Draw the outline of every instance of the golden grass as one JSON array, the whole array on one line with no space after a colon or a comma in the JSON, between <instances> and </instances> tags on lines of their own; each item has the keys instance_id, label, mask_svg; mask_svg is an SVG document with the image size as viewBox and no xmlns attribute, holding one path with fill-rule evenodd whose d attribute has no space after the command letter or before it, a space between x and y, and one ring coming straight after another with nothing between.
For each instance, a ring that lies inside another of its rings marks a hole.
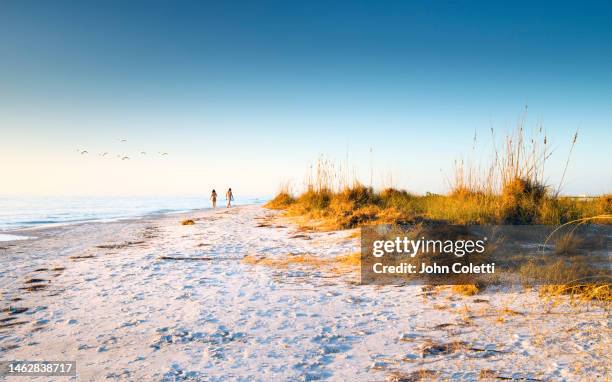
<instances>
[{"instance_id":1,"label":"golden grass","mask_svg":"<svg viewBox=\"0 0 612 382\"><path fill-rule=\"evenodd\" d=\"M612 284L606 283L587 284L581 283L583 284L568 284L548 285L540 287L540 295L549 297L552 296L568 295L573 299L585 301L589 301L594 300L608 303L612 301L612 293L611 288Z\"/></svg>"},{"instance_id":2,"label":"golden grass","mask_svg":"<svg viewBox=\"0 0 612 382\"><path fill-rule=\"evenodd\" d=\"M288 192L282 191L273 199L266 204L265 207L272 209L283 209L294 203L294 199Z\"/></svg>"},{"instance_id":3,"label":"golden grass","mask_svg":"<svg viewBox=\"0 0 612 382\"><path fill-rule=\"evenodd\" d=\"M262 258L250 255L245 256L242 261L247 264L254 265L260 265L278 268L286 268L294 264L313 267L330 266L338 270L338 268L350 268L352 269L360 265L360 253L356 252L347 255L339 256L332 258L324 258L308 254L288 254L287 256L280 258Z\"/></svg>"},{"instance_id":4,"label":"golden grass","mask_svg":"<svg viewBox=\"0 0 612 382\"><path fill-rule=\"evenodd\" d=\"M193 225L195 224L194 220L190 219L186 219L186 220L181 221L181 225Z\"/></svg>"},{"instance_id":5,"label":"golden grass","mask_svg":"<svg viewBox=\"0 0 612 382\"><path fill-rule=\"evenodd\" d=\"M385 377L385 381L390 382L415 382L430 381L434 379L439 373L438 371L425 369L420 369L407 373L398 371L394 371L389 374Z\"/></svg>"},{"instance_id":6,"label":"golden grass","mask_svg":"<svg viewBox=\"0 0 612 382\"><path fill-rule=\"evenodd\" d=\"M454 293L461 294L467 296L471 296L477 294L480 290L480 288L475 284L457 284L459 285L454 285L450 288Z\"/></svg>"},{"instance_id":7,"label":"golden grass","mask_svg":"<svg viewBox=\"0 0 612 382\"><path fill-rule=\"evenodd\" d=\"M305 191L297 196L292 195L287 185L282 186L280 193L266 205L270 208L285 210L288 216L302 216L323 221L318 225L329 229L343 229L357 227L364 224L399 223L425 219L440 220L456 224L539 224L556 225L600 215L612 216L612 195L604 195L586 200L559 196L564 180L570 157L578 137L574 134L561 179L558 185L545 184L544 168L551 155L550 142L541 126L529 137L525 136L525 115L523 115L516 129L510 133L498 144L492 129L491 132L494 144L490 159L487 164L476 166L465 160L455 162L449 193L445 195L428 194L420 196L390 187L375 190L356 179L350 180L348 163L335 164L322 156L311 169ZM600 222L611 223L612 218Z\"/></svg>"},{"instance_id":8,"label":"golden grass","mask_svg":"<svg viewBox=\"0 0 612 382\"><path fill-rule=\"evenodd\" d=\"M568 295L573 299L586 301L589 300L596 300L604 302L612 302L611 282L604 281L607 274L601 270L595 269L587 264L579 258L570 257L566 259L559 259L546 263L540 264L528 263L522 266L519 270L520 275L526 280L534 280L542 279L546 281L545 285L540 286L539 291L540 295L548 297L555 296Z\"/></svg>"},{"instance_id":9,"label":"golden grass","mask_svg":"<svg viewBox=\"0 0 612 382\"><path fill-rule=\"evenodd\" d=\"M358 184L335 193L327 189L318 191L311 189L293 199L280 194L266 207L284 210L287 216L304 218L308 222L314 222L314 229L332 230L353 228L368 224L409 223L425 219L443 221L452 224L536 224L557 225L580 219L602 216L599 222L612 224L612 198L606 195L582 201L566 198L557 198L547 195L534 197L531 188L523 190L525 196L520 196L520 186L513 186L512 190L503 195L469 194L432 195L418 196L397 189L387 189L377 192L366 186Z\"/></svg>"}]
</instances>

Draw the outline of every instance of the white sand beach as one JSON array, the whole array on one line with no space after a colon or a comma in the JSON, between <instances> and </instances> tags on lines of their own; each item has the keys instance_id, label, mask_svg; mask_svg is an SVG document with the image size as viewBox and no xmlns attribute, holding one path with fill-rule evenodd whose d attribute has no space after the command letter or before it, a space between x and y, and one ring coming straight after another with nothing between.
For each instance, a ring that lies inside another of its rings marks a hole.
<instances>
[{"instance_id":1,"label":"white sand beach","mask_svg":"<svg viewBox=\"0 0 612 382\"><path fill-rule=\"evenodd\" d=\"M0 242L2 309L0 313L0 360L76 360L79 381L117 380L122 381L233 380L282 381L307 380L354 381L385 381L512 379L540 381L606 381L611 363L610 311L594 303L570 304L567 297L544 299L535 291L497 291L489 289L475 296L461 296L443 288L358 285L358 272L337 272L330 267L301 264L279 267L243 262L245 256L282 259L293 254L308 254L327 258L358 252L360 243L348 232L298 232L297 227L278 219L267 219L277 214L260 206L245 206L115 222L82 224L26 231L37 239ZM34 380L68 380L64 377L41 377ZM181 219L194 219L195 225L180 225Z\"/></svg>"}]
</instances>

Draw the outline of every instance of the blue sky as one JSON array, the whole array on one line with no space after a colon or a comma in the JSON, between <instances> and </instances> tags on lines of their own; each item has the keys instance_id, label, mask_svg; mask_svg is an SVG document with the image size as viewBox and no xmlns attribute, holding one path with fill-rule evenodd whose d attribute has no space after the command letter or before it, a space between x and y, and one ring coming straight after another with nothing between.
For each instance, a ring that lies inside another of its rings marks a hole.
<instances>
[{"instance_id":1,"label":"blue sky","mask_svg":"<svg viewBox=\"0 0 612 382\"><path fill-rule=\"evenodd\" d=\"M558 182L574 130L579 129L579 140L568 171L565 193L599 193L612 191L611 161L608 147L612 137L612 9L610 2L358 2L246 2L4 1L0 7L0 155L5 181L0 194L192 194L229 186L247 195L272 195L283 181L301 182L319 153L340 161L348 157L363 179L369 178L371 146L376 183L392 174L394 185L418 192L446 190L445 176L451 173L453 161L470 153L474 131L479 138L478 161L490 152L489 127L501 134L513 129L528 104L528 129L542 122L555 149L547 174L552 185ZM96 156L104 151L132 157L127 162ZM75 148L87 149L90 154L78 155ZM166 150L169 156L153 155Z\"/></svg>"}]
</instances>

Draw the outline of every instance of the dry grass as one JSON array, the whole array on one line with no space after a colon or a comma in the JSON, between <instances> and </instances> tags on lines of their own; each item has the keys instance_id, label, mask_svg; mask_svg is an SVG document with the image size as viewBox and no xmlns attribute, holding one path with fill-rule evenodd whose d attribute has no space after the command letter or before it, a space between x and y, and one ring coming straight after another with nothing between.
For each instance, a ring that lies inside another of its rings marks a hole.
<instances>
[{"instance_id":1,"label":"dry grass","mask_svg":"<svg viewBox=\"0 0 612 382\"><path fill-rule=\"evenodd\" d=\"M459 285L454 285L450 288L454 293L461 294L467 296L472 296L478 293L480 290L479 286L475 284L457 284Z\"/></svg>"},{"instance_id":2,"label":"dry grass","mask_svg":"<svg viewBox=\"0 0 612 382\"><path fill-rule=\"evenodd\" d=\"M327 261L318 257L312 255L306 254L289 254L288 256L281 258L259 258L254 256L248 255L244 257L242 261L247 264L256 265L261 265L280 268L285 268L292 264L301 264L305 265L318 266L323 264L327 264Z\"/></svg>"},{"instance_id":3,"label":"dry grass","mask_svg":"<svg viewBox=\"0 0 612 382\"><path fill-rule=\"evenodd\" d=\"M518 179L503 195L467 194L432 195L418 196L394 189L387 189L377 192L371 188L358 184L337 192L326 189L319 191L311 189L293 199L281 193L266 207L284 210L287 216L303 217L308 221L318 221L312 226L328 230L353 228L368 224L407 223L429 220L436 220L456 224L537 224L556 225L579 219L600 215L609 216L612 212L612 199L607 195L583 201L566 198L557 198L542 194ZM612 222L612 218L599 220L603 223Z\"/></svg>"},{"instance_id":4,"label":"dry grass","mask_svg":"<svg viewBox=\"0 0 612 382\"><path fill-rule=\"evenodd\" d=\"M596 300L604 302L608 302L612 301L611 283L607 279L606 272L599 269L595 269L587 264L579 258L574 258L570 257L566 259L559 259L545 263L537 264L531 262L524 265L518 270L527 285L534 282L544 284L539 288L541 296L553 296L568 295L573 299L586 301L589 300Z\"/></svg>"},{"instance_id":5,"label":"dry grass","mask_svg":"<svg viewBox=\"0 0 612 382\"><path fill-rule=\"evenodd\" d=\"M559 237L555 242L555 253L560 255L561 254L574 254L578 253L578 249L582 242L583 241L572 232L570 231L559 236Z\"/></svg>"},{"instance_id":6,"label":"dry grass","mask_svg":"<svg viewBox=\"0 0 612 382\"><path fill-rule=\"evenodd\" d=\"M445 343L436 342L432 340L426 340L421 346L422 357L433 356L443 354L448 354L456 352L468 348L467 343L460 341L456 341Z\"/></svg>"},{"instance_id":7,"label":"dry grass","mask_svg":"<svg viewBox=\"0 0 612 382\"><path fill-rule=\"evenodd\" d=\"M434 370L420 369L407 373L396 371L389 374L385 377L385 382L413 382L430 381L437 376L438 376L439 372Z\"/></svg>"},{"instance_id":8,"label":"dry grass","mask_svg":"<svg viewBox=\"0 0 612 382\"><path fill-rule=\"evenodd\" d=\"M545 183L545 166L551 155L550 143L542 126L528 138L525 133L525 116L522 116L515 130L511 132L498 144L492 129L493 148L489 162L476 166L467 160L456 161L453 176L449 182L450 192L445 195L428 194L420 196L389 187L377 191L354 178L350 180L348 163L335 164L322 156L311 169L304 192L294 197L286 184L280 192L267 206L274 209L281 209L291 216L302 216L323 221L320 226L330 229L346 229L374 223L406 223L424 219L444 221L457 224L537 224L558 225L574 220L600 215L612 214L612 195L604 195L586 200L559 196L571 154L579 136L574 135L561 180L556 187Z\"/></svg>"},{"instance_id":9,"label":"dry grass","mask_svg":"<svg viewBox=\"0 0 612 382\"><path fill-rule=\"evenodd\" d=\"M611 283L597 283L593 284L577 283L573 283L569 284L546 285L540 288L540 295L550 297L550 296L569 295L573 300L584 301L590 301L594 300L608 303L612 302L612 298Z\"/></svg>"},{"instance_id":10,"label":"dry grass","mask_svg":"<svg viewBox=\"0 0 612 382\"><path fill-rule=\"evenodd\" d=\"M287 192L283 191L276 195L276 197L270 201L265 205L266 208L281 210L286 208L295 202L295 199Z\"/></svg>"},{"instance_id":11,"label":"dry grass","mask_svg":"<svg viewBox=\"0 0 612 382\"><path fill-rule=\"evenodd\" d=\"M250 255L245 256L242 261L247 264L254 265L260 265L278 268L287 268L291 265L299 265L313 267L320 267L325 266L334 268L331 270L342 271L350 271L360 265L360 253L356 252L351 254L329 258L324 258L308 254L288 254L287 256L280 258L262 258Z\"/></svg>"},{"instance_id":12,"label":"dry grass","mask_svg":"<svg viewBox=\"0 0 612 382\"><path fill-rule=\"evenodd\" d=\"M186 220L181 221L181 225L193 225L195 224L194 220L190 219L186 219Z\"/></svg>"}]
</instances>

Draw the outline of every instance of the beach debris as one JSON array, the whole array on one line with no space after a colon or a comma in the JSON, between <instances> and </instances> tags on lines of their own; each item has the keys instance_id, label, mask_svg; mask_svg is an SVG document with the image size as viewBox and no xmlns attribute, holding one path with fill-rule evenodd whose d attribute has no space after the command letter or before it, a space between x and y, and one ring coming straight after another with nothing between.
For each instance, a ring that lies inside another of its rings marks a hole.
<instances>
[{"instance_id":1,"label":"beach debris","mask_svg":"<svg viewBox=\"0 0 612 382\"><path fill-rule=\"evenodd\" d=\"M96 248L105 249L119 249L134 245L144 244L146 242L144 241L127 241L122 243L116 244L111 244L97 245Z\"/></svg>"},{"instance_id":2,"label":"beach debris","mask_svg":"<svg viewBox=\"0 0 612 382\"><path fill-rule=\"evenodd\" d=\"M482 380L491 379L489 380L494 380L497 378L497 374L499 374L495 371L490 369L481 369L479 374L479 378Z\"/></svg>"},{"instance_id":3,"label":"beach debris","mask_svg":"<svg viewBox=\"0 0 612 382\"><path fill-rule=\"evenodd\" d=\"M5 352L7 351L16 349L20 347L19 345L15 344L9 344L3 347L0 347L0 352Z\"/></svg>"},{"instance_id":4,"label":"beach debris","mask_svg":"<svg viewBox=\"0 0 612 382\"><path fill-rule=\"evenodd\" d=\"M29 292L39 291L48 287L48 284L34 284L29 286L18 288L21 290L25 290Z\"/></svg>"},{"instance_id":5,"label":"beach debris","mask_svg":"<svg viewBox=\"0 0 612 382\"><path fill-rule=\"evenodd\" d=\"M400 336L399 341L402 342L411 342L420 337L420 335L415 333L404 333Z\"/></svg>"},{"instance_id":6,"label":"beach debris","mask_svg":"<svg viewBox=\"0 0 612 382\"><path fill-rule=\"evenodd\" d=\"M430 381L438 375L438 372L433 370L421 369L409 373L405 373L397 371L392 372L385 377L385 382L411 382Z\"/></svg>"},{"instance_id":7,"label":"beach debris","mask_svg":"<svg viewBox=\"0 0 612 382\"><path fill-rule=\"evenodd\" d=\"M193 225L195 224L194 220L190 219L186 219L186 220L181 221L181 225Z\"/></svg>"},{"instance_id":8,"label":"beach debris","mask_svg":"<svg viewBox=\"0 0 612 382\"><path fill-rule=\"evenodd\" d=\"M188 261L193 260L208 261L217 260L211 257L182 257L166 256L162 256L158 259L163 260L184 260Z\"/></svg>"},{"instance_id":9,"label":"beach debris","mask_svg":"<svg viewBox=\"0 0 612 382\"><path fill-rule=\"evenodd\" d=\"M421 349L422 357L442 355L445 354L449 354L465 348L467 344L461 341L455 341L447 343L437 343L430 340L422 344Z\"/></svg>"},{"instance_id":10,"label":"beach debris","mask_svg":"<svg viewBox=\"0 0 612 382\"><path fill-rule=\"evenodd\" d=\"M437 330L446 328L452 326L456 326L456 324L452 323L444 323L436 325L431 329L433 330Z\"/></svg>"},{"instance_id":11,"label":"beach debris","mask_svg":"<svg viewBox=\"0 0 612 382\"><path fill-rule=\"evenodd\" d=\"M369 367L369 369L376 370L383 370L387 368L389 364L385 361L374 361Z\"/></svg>"},{"instance_id":12,"label":"beach debris","mask_svg":"<svg viewBox=\"0 0 612 382\"><path fill-rule=\"evenodd\" d=\"M27 321L16 321L14 322L9 322L0 324L0 329L10 328L10 327L22 325L28 323Z\"/></svg>"},{"instance_id":13,"label":"beach debris","mask_svg":"<svg viewBox=\"0 0 612 382\"><path fill-rule=\"evenodd\" d=\"M295 239L297 239L309 240L313 239L309 236L301 233L297 233L297 234L290 236L290 238Z\"/></svg>"},{"instance_id":14,"label":"beach debris","mask_svg":"<svg viewBox=\"0 0 612 382\"><path fill-rule=\"evenodd\" d=\"M124 160L128 160L131 158L127 156L123 156L121 159L122 161Z\"/></svg>"},{"instance_id":15,"label":"beach debris","mask_svg":"<svg viewBox=\"0 0 612 382\"><path fill-rule=\"evenodd\" d=\"M6 312L12 315L24 313L30 309L26 307L10 307L2 310L4 312Z\"/></svg>"},{"instance_id":16,"label":"beach debris","mask_svg":"<svg viewBox=\"0 0 612 382\"><path fill-rule=\"evenodd\" d=\"M49 283L50 281L51 280L42 279L32 278L25 281L26 284L41 283Z\"/></svg>"},{"instance_id":17,"label":"beach debris","mask_svg":"<svg viewBox=\"0 0 612 382\"><path fill-rule=\"evenodd\" d=\"M80 255L70 256L70 259L76 260L77 259L83 259L92 258L95 256L91 254L86 254L88 255Z\"/></svg>"},{"instance_id":18,"label":"beach debris","mask_svg":"<svg viewBox=\"0 0 612 382\"><path fill-rule=\"evenodd\" d=\"M81 155L88 154L88 151L86 150L84 150L80 152Z\"/></svg>"}]
</instances>

